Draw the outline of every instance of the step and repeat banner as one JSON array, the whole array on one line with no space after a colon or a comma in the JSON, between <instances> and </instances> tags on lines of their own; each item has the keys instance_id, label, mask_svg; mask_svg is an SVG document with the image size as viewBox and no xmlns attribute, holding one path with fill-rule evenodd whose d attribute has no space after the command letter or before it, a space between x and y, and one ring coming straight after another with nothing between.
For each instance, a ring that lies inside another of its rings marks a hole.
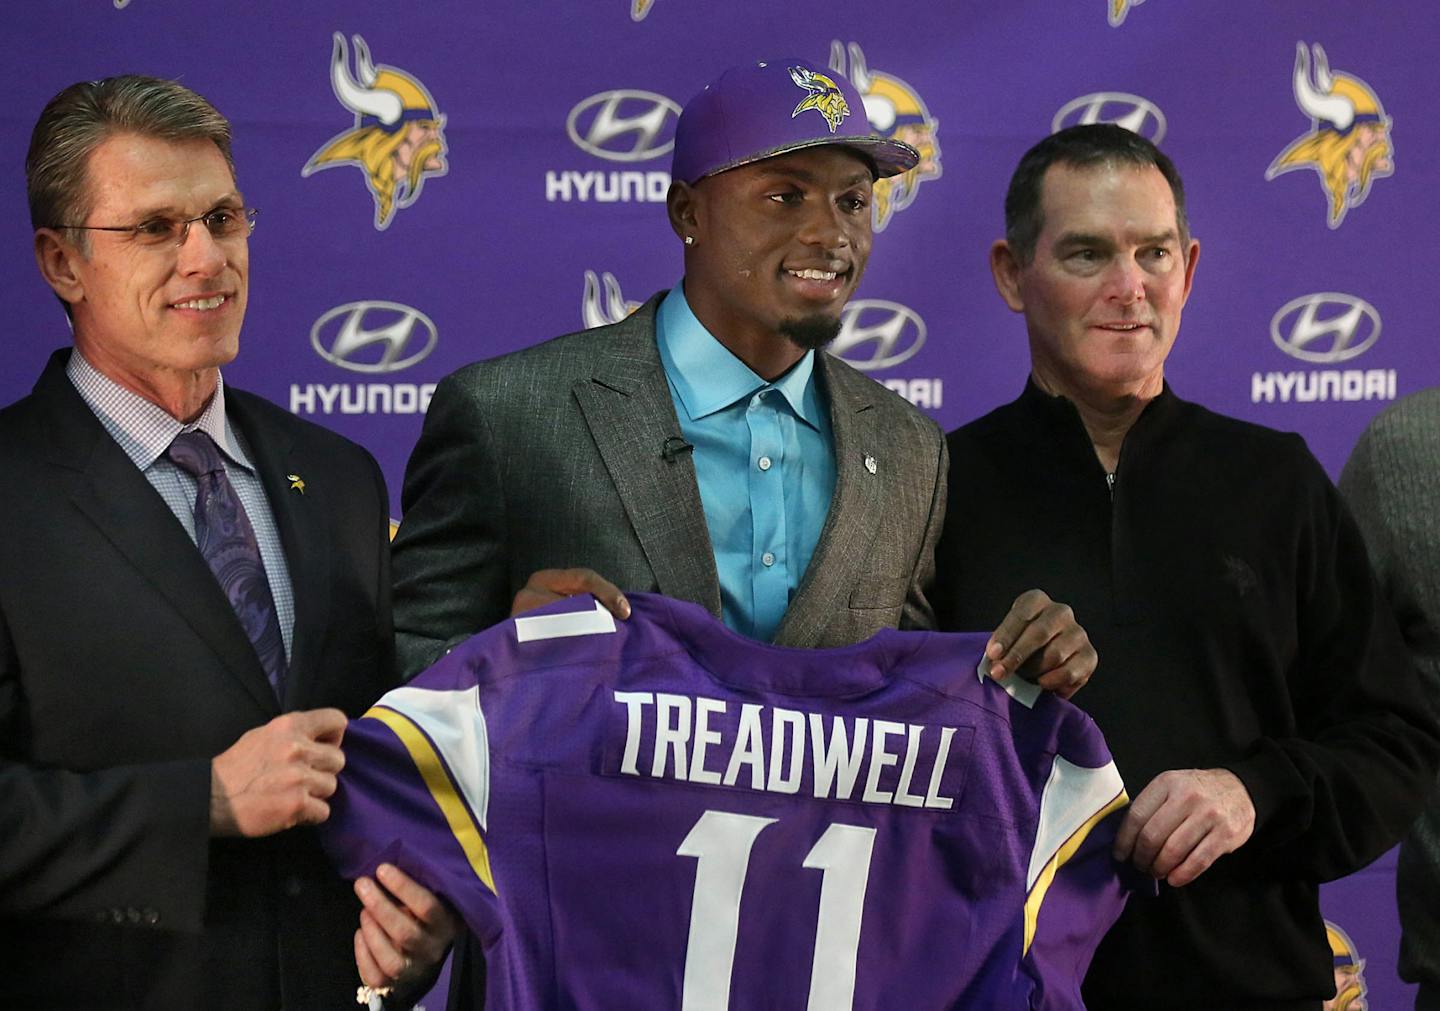
<instances>
[{"instance_id":1,"label":"step and repeat banner","mask_svg":"<svg viewBox=\"0 0 1440 1011\"><path fill-rule=\"evenodd\" d=\"M47 99L72 81L134 71L179 79L212 100L233 122L240 189L261 214L252 240L250 305L239 357L226 378L368 446L387 472L397 518L402 471L437 380L463 364L619 318L681 275L681 248L663 213L675 119L686 100L726 66L758 58L804 57L852 80L874 128L917 146L923 159L912 172L877 184L871 266L832 351L915 402L949 429L1015 397L1025 381L1024 328L994 294L985 259L1001 232L1004 187L1019 156L1047 131L1079 122L1116 121L1162 144L1186 178L1192 227L1204 250L1168 377L1179 394L1223 412L1301 434L1334 476L1368 420L1396 397L1440 381L1429 293L1440 213L1440 77L1433 68L1440 10L1432 1L1241 0L899 0L788 5L760 0L594 0L572 4L440 0L404 5L363 0L62 0L10 4L0 16L0 39L11 66L0 123L0 281L11 313L0 404L25 394L51 350L68 342L65 318L34 268L22 174L30 127ZM1409 1006L1396 972L1393 856L1325 892L1349 1008Z\"/></svg>"}]
</instances>

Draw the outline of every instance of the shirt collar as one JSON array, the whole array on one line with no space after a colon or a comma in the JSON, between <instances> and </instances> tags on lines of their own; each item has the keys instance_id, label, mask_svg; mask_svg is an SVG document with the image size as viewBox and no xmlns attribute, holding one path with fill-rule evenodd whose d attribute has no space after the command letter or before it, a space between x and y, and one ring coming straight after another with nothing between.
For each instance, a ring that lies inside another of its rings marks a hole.
<instances>
[{"instance_id":1,"label":"shirt collar","mask_svg":"<svg viewBox=\"0 0 1440 1011\"><path fill-rule=\"evenodd\" d=\"M189 424L180 422L157 405L120 385L94 367L76 348L68 360L67 375L86 403L139 469L146 469L165 453L174 437L184 431L202 431L209 435L227 460L249 471L254 469L232 428L226 415L223 377L217 376L216 389L197 421Z\"/></svg>"},{"instance_id":2,"label":"shirt collar","mask_svg":"<svg viewBox=\"0 0 1440 1011\"><path fill-rule=\"evenodd\" d=\"M659 306L656 317L657 340L663 366L681 404L691 419L696 420L715 413L762 389L773 388L781 394L797 417L819 430L823 425L824 407L814 375L815 351L809 351L779 379L768 383L731 352L698 320L685 297L682 282L671 289Z\"/></svg>"}]
</instances>

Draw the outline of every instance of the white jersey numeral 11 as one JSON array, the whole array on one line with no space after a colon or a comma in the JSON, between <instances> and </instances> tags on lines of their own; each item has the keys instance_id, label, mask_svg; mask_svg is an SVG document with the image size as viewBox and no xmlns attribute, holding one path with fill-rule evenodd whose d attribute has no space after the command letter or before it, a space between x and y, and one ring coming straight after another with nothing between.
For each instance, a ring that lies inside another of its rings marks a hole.
<instances>
[{"instance_id":1,"label":"white jersey numeral 11","mask_svg":"<svg viewBox=\"0 0 1440 1011\"><path fill-rule=\"evenodd\" d=\"M741 900L754 840L777 819L710 810L701 816L676 851L678 855L697 859L683 986L682 1011L727 1011ZM852 1007L862 914L875 835L875 829L833 822L805 856L802 867L823 871L808 1003L809 1011L830 1011Z\"/></svg>"}]
</instances>

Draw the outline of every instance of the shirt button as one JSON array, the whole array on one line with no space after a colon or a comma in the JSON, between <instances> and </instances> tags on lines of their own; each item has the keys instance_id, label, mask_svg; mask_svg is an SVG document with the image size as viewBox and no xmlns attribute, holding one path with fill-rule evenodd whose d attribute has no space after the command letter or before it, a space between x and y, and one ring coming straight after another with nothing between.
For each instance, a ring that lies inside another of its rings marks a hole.
<instances>
[{"instance_id":1,"label":"shirt button","mask_svg":"<svg viewBox=\"0 0 1440 1011\"><path fill-rule=\"evenodd\" d=\"M757 462L758 468L762 471L767 471L771 468L772 464L771 458L767 456L761 456Z\"/></svg>"},{"instance_id":2,"label":"shirt button","mask_svg":"<svg viewBox=\"0 0 1440 1011\"><path fill-rule=\"evenodd\" d=\"M773 566L775 560L775 555L771 552L766 551L761 557L762 562L766 567Z\"/></svg>"}]
</instances>

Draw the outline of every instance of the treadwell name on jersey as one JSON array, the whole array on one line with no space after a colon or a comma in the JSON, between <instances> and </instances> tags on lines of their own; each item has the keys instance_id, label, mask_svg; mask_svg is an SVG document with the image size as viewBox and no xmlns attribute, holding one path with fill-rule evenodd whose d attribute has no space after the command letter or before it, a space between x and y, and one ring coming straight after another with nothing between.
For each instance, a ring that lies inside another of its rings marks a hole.
<instances>
[{"instance_id":1,"label":"treadwell name on jersey","mask_svg":"<svg viewBox=\"0 0 1440 1011\"><path fill-rule=\"evenodd\" d=\"M607 726L603 773L613 775L637 776L780 794L804 794L817 798L935 810L951 810L963 784L963 771L974 734L973 727L929 726L862 717L852 718L753 703L736 703L710 697L661 692L616 690L613 695L616 706Z\"/></svg>"}]
</instances>

